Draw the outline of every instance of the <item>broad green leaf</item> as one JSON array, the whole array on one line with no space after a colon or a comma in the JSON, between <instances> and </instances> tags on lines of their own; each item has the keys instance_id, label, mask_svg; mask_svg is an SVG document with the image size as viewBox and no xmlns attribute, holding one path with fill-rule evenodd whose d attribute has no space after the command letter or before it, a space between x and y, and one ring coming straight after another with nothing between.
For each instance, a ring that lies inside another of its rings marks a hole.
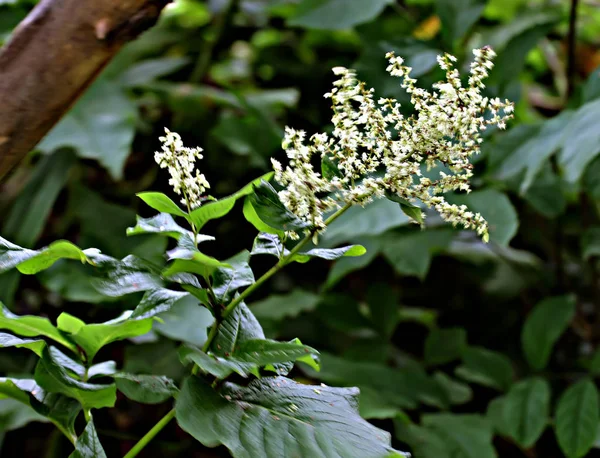
<instances>
[{"instance_id":1,"label":"broad green leaf","mask_svg":"<svg viewBox=\"0 0 600 458\"><path fill-rule=\"evenodd\" d=\"M517 213L507 196L501 192L491 189L479 191L475 191L468 194L459 195L455 195L448 199L451 203L460 205L465 204L471 211L479 213L485 218L489 225L490 240L502 245L507 245L517 232L519 222Z\"/></svg>"},{"instance_id":2,"label":"broad green leaf","mask_svg":"<svg viewBox=\"0 0 600 458\"><path fill-rule=\"evenodd\" d=\"M445 329L432 329L425 340L424 357L426 364L433 365L445 364L454 360L461 358L464 352L467 348L467 336L466 331L462 328L449 328Z\"/></svg>"},{"instance_id":3,"label":"broad green leaf","mask_svg":"<svg viewBox=\"0 0 600 458\"><path fill-rule=\"evenodd\" d=\"M41 391L41 387L33 380L29 379L15 379L0 377L0 399L5 398L10 398L15 399L25 404L29 404L29 394L37 391Z\"/></svg>"},{"instance_id":4,"label":"broad green leaf","mask_svg":"<svg viewBox=\"0 0 600 458\"><path fill-rule=\"evenodd\" d=\"M178 225L169 213L160 213L152 218L144 218L137 216L136 226L128 228L126 232L128 236L143 234L161 234L178 240L182 234L190 235L190 231L187 230Z\"/></svg>"},{"instance_id":5,"label":"broad green leaf","mask_svg":"<svg viewBox=\"0 0 600 458\"><path fill-rule=\"evenodd\" d=\"M56 327L52 325L48 319L36 316L27 315L23 316L15 315L0 303L0 329L8 330L22 336L31 337L45 336L76 352L77 349L74 343L60 333Z\"/></svg>"},{"instance_id":6,"label":"broad green leaf","mask_svg":"<svg viewBox=\"0 0 600 458\"><path fill-rule=\"evenodd\" d=\"M356 206L350 208L330 225L328 227L322 238L322 242L330 246L349 240L356 240L358 236L372 235L372 236L381 234L392 228L408 224L410 221L397 204L386 199L378 199L364 207Z\"/></svg>"},{"instance_id":7,"label":"broad green leaf","mask_svg":"<svg viewBox=\"0 0 600 458\"><path fill-rule=\"evenodd\" d=\"M106 458L106 454L103 449L96 432L92 418L90 418L82 434L77 439L74 452L69 455L69 458Z\"/></svg>"},{"instance_id":8,"label":"broad green leaf","mask_svg":"<svg viewBox=\"0 0 600 458\"><path fill-rule=\"evenodd\" d=\"M567 140L564 144L563 148L559 156L559 164L563 168L565 178L568 182L573 183L577 182L583 174L585 169L600 152L600 133L597 127L597 120L600 115L600 100L596 100L584 105L574 113L565 129L564 135Z\"/></svg>"},{"instance_id":9,"label":"broad green leaf","mask_svg":"<svg viewBox=\"0 0 600 458\"><path fill-rule=\"evenodd\" d=\"M159 317L161 322L155 322L154 327L155 331L172 339L178 341L186 342L199 347L203 346L207 338L207 328L213 324L214 318L210 311L205 307L198 304L198 300L191 296L187 296L180 300L171 307L169 311L162 313Z\"/></svg>"},{"instance_id":10,"label":"broad green leaf","mask_svg":"<svg viewBox=\"0 0 600 458\"><path fill-rule=\"evenodd\" d=\"M384 256L399 274L404 275L414 275L421 279L424 279L429 269L433 256L442 251L449 245L455 235L453 230L447 229L417 231L399 234L388 233L381 237L382 252Z\"/></svg>"},{"instance_id":11,"label":"broad green leaf","mask_svg":"<svg viewBox=\"0 0 600 458\"><path fill-rule=\"evenodd\" d=\"M372 0L366 3L361 0L302 0L298 6L293 16L288 19L288 25L316 29L334 30L350 28L363 23L371 21L379 15L392 0Z\"/></svg>"},{"instance_id":12,"label":"broad green leaf","mask_svg":"<svg viewBox=\"0 0 600 458\"><path fill-rule=\"evenodd\" d=\"M0 333L0 348L14 347L19 348L26 348L41 356L41 353L46 344L44 340L40 339L22 339L9 334L4 333Z\"/></svg>"},{"instance_id":13,"label":"broad green leaf","mask_svg":"<svg viewBox=\"0 0 600 458\"><path fill-rule=\"evenodd\" d=\"M557 152L562 146L564 139L564 131L571 117L572 113L567 111L554 118L543 123L535 134L524 138L524 142L506 155L500 167L496 170L495 176L503 181L514 177L525 170L525 175L524 179L520 181L519 189L522 195L531 187L536 177L542 169L543 165L553 153Z\"/></svg>"},{"instance_id":14,"label":"broad green leaf","mask_svg":"<svg viewBox=\"0 0 600 458\"><path fill-rule=\"evenodd\" d=\"M264 232L258 234L253 243L253 247L250 255L270 255L279 259L290 252L283 245L278 234L264 233Z\"/></svg>"},{"instance_id":15,"label":"broad green leaf","mask_svg":"<svg viewBox=\"0 0 600 458\"><path fill-rule=\"evenodd\" d=\"M242 302L220 325L216 336L211 346L211 351L215 354L221 356L226 356L232 354L243 343L250 340L259 339L264 339L264 333L258 321L247 306Z\"/></svg>"},{"instance_id":16,"label":"broad green leaf","mask_svg":"<svg viewBox=\"0 0 600 458\"><path fill-rule=\"evenodd\" d=\"M350 386L357 386L361 391L361 403L363 398L363 393L370 398L369 402L392 407L414 409L421 402L428 405L444 408L448 406L448 397L445 390L434 380L428 376L420 366L407 367L402 369L394 369L379 363L351 361L328 354L321 353L321 372L311 372L312 377L333 385Z\"/></svg>"},{"instance_id":17,"label":"broad green leaf","mask_svg":"<svg viewBox=\"0 0 600 458\"><path fill-rule=\"evenodd\" d=\"M160 77L174 72L180 69L189 63L189 58L178 56L171 57L169 56L152 59L147 59L129 66L119 77L119 82L126 87L131 87L142 86Z\"/></svg>"},{"instance_id":18,"label":"broad green leaf","mask_svg":"<svg viewBox=\"0 0 600 458\"><path fill-rule=\"evenodd\" d=\"M319 295L298 289L284 295L269 295L266 299L250 304L249 306L254 314L259 319L274 320L278 321L288 317L293 318L304 312L311 311L315 309L319 300Z\"/></svg>"},{"instance_id":19,"label":"broad green leaf","mask_svg":"<svg viewBox=\"0 0 600 458\"><path fill-rule=\"evenodd\" d=\"M436 0L436 11L442 22L442 31L448 45L451 46L457 40L463 37L477 21L482 13L485 6L485 2L481 0Z\"/></svg>"},{"instance_id":20,"label":"broad green leaf","mask_svg":"<svg viewBox=\"0 0 600 458\"><path fill-rule=\"evenodd\" d=\"M220 261L210 256L201 253L197 248L192 238L186 235L182 235L178 242L177 247L167 253L169 260L174 261L163 271L163 275L168 277L178 273L196 273L206 278L219 268L232 268L229 264Z\"/></svg>"},{"instance_id":21,"label":"broad green leaf","mask_svg":"<svg viewBox=\"0 0 600 458\"><path fill-rule=\"evenodd\" d=\"M155 342L126 346L124 354L124 364L122 369L124 372L136 374L148 374L166 376L174 380L180 380L189 373L179 360L176 343L168 339L161 339Z\"/></svg>"},{"instance_id":22,"label":"broad green leaf","mask_svg":"<svg viewBox=\"0 0 600 458\"><path fill-rule=\"evenodd\" d=\"M279 231L300 231L313 227L310 223L302 220L288 210L281 201L276 191L270 184L263 180L260 184L254 187L254 193L249 195L248 198L256 213L259 219L267 225Z\"/></svg>"},{"instance_id":23,"label":"broad green leaf","mask_svg":"<svg viewBox=\"0 0 600 458\"><path fill-rule=\"evenodd\" d=\"M447 392L450 403L456 405L464 404L471 401L473 394L472 390L469 385L452 378L446 374L438 371L433 374L433 377L438 384Z\"/></svg>"},{"instance_id":24,"label":"broad green leaf","mask_svg":"<svg viewBox=\"0 0 600 458\"><path fill-rule=\"evenodd\" d=\"M106 256L101 256L92 258L98 269L97 277L92 280L92 284L95 289L106 296L113 297L120 297L129 294L139 292L159 289L163 287L163 282L160 276L160 271L158 267L144 260L132 255L119 260Z\"/></svg>"},{"instance_id":25,"label":"broad green leaf","mask_svg":"<svg viewBox=\"0 0 600 458\"><path fill-rule=\"evenodd\" d=\"M539 370L543 369L547 365L553 348L555 344L568 327L575 313L575 297L571 295L567 296L563 296L548 298L538 303L532 310L528 316L523 327L521 337L521 341L526 359L532 368Z\"/></svg>"},{"instance_id":26,"label":"broad green leaf","mask_svg":"<svg viewBox=\"0 0 600 458\"><path fill-rule=\"evenodd\" d=\"M565 193L565 186L560 177L554 171L550 162L546 162L542 167L542 169L532 184L523 197L529 205L530 205L538 212L547 218L555 218L560 215L565 211L567 205L567 201Z\"/></svg>"},{"instance_id":27,"label":"broad green leaf","mask_svg":"<svg viewBox=\"0 0 600 458\"><path fill-rule=\"evenodd\" d=\"M23 248L11 243L0 237L0 274L15 267L22 273L28 275L32 275L50 267L59 259L64 258L80 260L82 262L91 262L85 252L69 242L65 241L58 241L53 243L47 247L39 250L31 250Z\"/></svg>"},{"instance_id":28,"label":"broad green leaf","mask_svg":"<svg viewBox=\"0 0 600 458\"><path fill-rule=\"evenodd\" d=\"M118 179L122 178L124 165L129 154L135 131L135 124L138 116L136 107L119 85L115 84L105 77L100 77L94 83L83 95L71 109L40 143L37 148L43 151L49 152L61 147L73 147L77 152L79 157L98 160L110 173L113 178Z\"/></svg>"},{"instance_id":29,"label":"broad green leaf","mask_svg":"<svg viewBox=\"0 0 600 458\"><path fill-rule=\"evenodd\" d=\"M162 289L150 290L145 293L142 299L133 312L130 317L130 319L140 320L153 317L161 313L167 312L170 310L174 303L189 295L188 293L166 289Z\"/></svg>"},{"instance_id":30,"label":"broad green leaf","mask_svg":"<svg viewBox=\"0 0 600 458\"><path fill-rule=\"evenodd\" d=\"M177 387L173 381L167 377L154 375L138 375L120 372L113 375L118 390L124 394L128 398L137 402L145 404L157 404L165 401L176 395L178 391Z\"/></svg>"},{"instance_id":31,"label":"broad green leaf","mask_svg":"<svg viewBox=\"0 0 600 458\"><path fill-rule=\"evenodd\" d=\"M163 193L157 192L143 192L136 195L144 201L147 205L156 210L160 212L182 217L188 217L187 213L182 210L176 203Z\"/></svg>"},{"instance_id":32,"label":"broad green leaf","mask_svg":"<svg viewBox=\"0 0 600 458\"><path fill-rule=\"evenodd\" d=\"M28 405L13 399L0 399L0 431L5 432L21 428L31 422L48 422L49 420L38 413Z\"/></svg>"},{"instance_id":33,"label":"broad green leaf","mask_svg":"<svg viewBox=\"0 0 600 458\"><path fill-rule=\"evenodd\" d=\"M361 245L352 245L333 249L321 248L314 248L305 252L300 252L293 256L290 262L306 263L312 258L318 258L328 260L335 260L344 257L359 257L366 253L366 249Z\"/></svg>"},{"instance_id":34,"label":"broad green leaf","mask_svg":"<svg viewBox=\"0 0 600 458\"><path fill-rule=\"evenodd\" d=\"M526 449L534 445L548 424L550 412L550 398L551 394L549 382L541 378L536 377L521 381L513 385L504 399L503 406L503 415L507 433L521 446Z\"/></svg>"},{"instance_id":35,"label":"broad green leaf","mask_svg":"<svg viewBox=\"0 0 600 458\"><path fill-rule=\"evenodd\" d=\"M276 229L270 226L261 220L256 211L249 196L244 200L243 210L243 214L246 220L254 226L260 233L267 234L272 234L280 236L284 236L284 231Z\"/></svg>"},{"instance_id":36,"label":"broad green leaf","mask_svg":"<svg viewBox=\"0 0 600 458\"><path fill-rule=\"evenodd\" d=\"M116 386L113 384L108 385L83 382L72 377L63 366L58 363L46 347L35 369L35 381L45 390L52 393L59 393L77 400L86 409L92 408L113 407L116 400Z\"/></svg>"},{"instance_id":37,"label":"broad green leaf","mask_svg":"<svg viewBox=\"0 0 600 458\"><path fill-rule=\"evenodd\" d=\"M456 375L468 381L493 388L502 391L509 389L513 381L513 370L511 362L507 357L499 353L479 347L469 347L464 352L462 358L463 364L456 369Z\"/></svg>"},{"instance_id":38,"label":"broad green leaf","mask_svg":"<svg viewBox=\"0 0 600 458\"><path fill-rule=\"evenodd\" d=\"M260 367L282 363L296 361L300 361L308 365L317 371L320 369L318 361L318 352L314 349L297 342L281 342L265 339L256 339L241 341L232 354L232 357L240 361L252 363Z\"/></svg>"},{"instance_id":39,"label":"broad green leaf","mask_svg":"<svg viewBox=\"0 0 600 458\"><path fill-rule=\"evenodd\" d=\"M183 363L187 363L192 362L199 367L202 372L212 375L221 380L226 378L233 373L235 373L243 377L248 377L249 374L253 374L258 377L259 375L258 366L252 362L242 361L232 357L221 357L210 353L206 353L200 350L187 347L182 347L179 352L180 357Z\"/></svg>"},{"instance_id":40,"label":"broad green leaf","mask_svg":"<svg viewBox=\"0 0 600 458\"><path fill-rule=\"evenodd\" d=\"M214 202L207 203L193 210L190 214L190 221L194 223L197 230L200 230L208 221L220 218L228 214L233 208L237 200L253 193L253 187L259 185L262 180L268 181L273 176L273 172L270 172L254 180L235 193L229 196Z\"/></svg>"},{"instance_id":41,"label":"broad green leaf","mask_svg":"<svg viewBox=\"0 0 600 458\"><path fill-rule=\"evenodd\" d=\"M600 423L598 403L599 402L597 389L594 383L588 379L583 379L566 390L559 399L555 416L555 431L561 449L568 458L579 458L587 455L595 441Z\"/></svg>"},{"instance_id":42,"label":"broad green leaf","mask_svg":"<svg viewBox=\"0 0 600 458\"><path fill-rule=\"evenodd\" d=\"M131 319L132 311L127 311L117 318L103 323L93 324L87 324L81 320L64 312L58 317L57 322L58 329L67 334L85 353L87 357L87 361L91 362L99 350L109 343L145 334L151 330L152 326L152 319L148 318L144 319Z\"/></svg>"},{"instance_id":43,"label":"broad green leaf","mask_svg":"<svg viewBox=\"0 0 600 458\"><path fill-rule=\"evenodd\" d=\"M221 267L216 269L212 275L212 289L219 304L228 304L233 298L236 291L243 287L252 285L255 281L253 272L248 263L249 262L250 254L246 249L233 257L228 259L226 263L229 267L225 268Z\"/></svg>"},{"instance_id":44,"label":"broad green leaf","mask_svg":"<svg viewBox=\"0 0 600 458\"><path fill-rule=\"evenodd\" d=\"M358 389L350 389L303 385L282 377L271 377L253 381L247 388L227 383L219 393L206 382L196 377L189 377L185 382L176 403L176 417L180 426L205 446L214 447L223 444L228 448L234 457L255 456L278 458L282 456L315 457L352 457L369 458L394 456L389 434L372 426L358 415L357 406Z\"/></svg>"},{"instance_id":45,"label":"broad green leaf","mask_svg":"<svg viewBox=\"0 0 600 458\"><path fill-rule=\"evenodd\" d=\"M400 424L396 421L396 433L399 439L405 441L412 446L415 456L426 458L496 458L497 454L492 444L493 433L491 425L483 416L466 414L460 414L427 414L422 417L422 426Z\"/></svg>"}]
</instances>

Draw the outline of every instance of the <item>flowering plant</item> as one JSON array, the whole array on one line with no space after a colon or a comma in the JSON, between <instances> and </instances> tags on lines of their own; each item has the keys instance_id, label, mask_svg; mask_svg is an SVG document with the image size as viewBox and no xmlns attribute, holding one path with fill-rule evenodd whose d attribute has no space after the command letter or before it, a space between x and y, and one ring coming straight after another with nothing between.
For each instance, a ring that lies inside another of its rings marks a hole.
<instances>
[{"instance_id":1,"label":"flowering plant","mask_svg":"<svg viewBox=\"0 0 600 458\"><path fill-rule=\"evenodd\" d=\"M244 300L287 264L319 258L330 260L364 254L363 246L352 245L333 249L307 248L331 223L353 205L365 206L374 199L387 198L400 203L400 208L420 225L425 220L418 202L437 210L444 220L476 231L486 240L488 227L481 215L447 202L441 194L450 191L469 191L469 180L472 176L471 156L479 151L482 130L493 124L503 129L513 107L509 102L482 96L483 80L492 66L493 51L487 47L476 51L465 88L449 54L438 59L447 76L446 82L435 84L433 93L417 87L402 59L388 53L390 74L402 78L402 85L411 96L414 113L406 115L394 99L374 99L374 89L367 89L353 71L336 67L333 72L339 77L328 97L333 103L332 134L315 134L306 142L304 132L287 129L283 143L290 164L284 166L273 159L273 170L228 197L217 199L204 195L211 185L195 166L202 149L185 147L178 134L167 131L155 158L160 167L168 169L174 193L180 195L184 210L163 193L145 192L138 196L159 213L151 218L140 218L127 234L158 234L173 240L175 246L165 254L168 263L164 268L132 254L120 260L60 240L40 250L27 250L0 238L0 272L15 268L25 274L34 274L49 267L60 258L76 259L93 266L92 283L99 292L113 298L137 292L145 293L135 309L104 323L88 324L65 312L53 323L39 316L16 316L3 307L0 317L0 328L13 332L0 334L0 346L26 348L40 356L33 379L0 379L1 393L25 403L50 419L75 446L74 457L105 457L94 427L91 410L114 406L117 390L136 402L159 403L175 397L175 406L125 456L133 458L175 417L180 427L206 446L225 445L234 456L283 456L292 449L297 456L385 457L405 455L391 448L390 436L359 417L357 409L357 389L304 385L288 377L296 361L319 371L318 351L298 341L282 342L266 339L263 330ZM191 372L180 388L165 376L133 374L117 370L114 361L94 361L100 350L109 343L146 334L176 302L185 297L192 298L213 317L200 345L184 344L179 351L180 360ZM225 261L203 254L198 245L214 238L200 232L208 221L226 216L243 197L245 218L260 231L252 247ZM258 279L249 264L253 256L273 255L278 261ZM75 420L82 410L88 426L78 435L75 430ZM428 178L423 172L443 166L437 179ZM175 218L186 221L189 228L182 227Z\"/></svg>"}]
</instances>

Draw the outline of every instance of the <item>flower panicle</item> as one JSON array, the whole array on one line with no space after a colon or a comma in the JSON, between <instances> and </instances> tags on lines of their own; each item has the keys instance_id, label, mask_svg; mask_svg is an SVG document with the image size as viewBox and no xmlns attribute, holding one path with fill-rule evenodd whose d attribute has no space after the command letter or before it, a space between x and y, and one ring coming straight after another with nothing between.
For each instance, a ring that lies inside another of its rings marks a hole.
<instances>
[{"instance_id":1,"label":"flower panicle","mask_svg":"<svg viewBox=\"0 0 600 458\"><path fill-rule=\"evenodd\" d=\"M203 201L203 195L210 185L204 175L196 167L195 162L203 158L202 149L198 147L193 148L185 147L180 135L165 128L165 136L158 137L162 144L161 151L155 152L154 159L161 168L166 168L170 174L169 185L171 185L175 193L182 196L181 203L187 206L189 211L199 207Z\"/></svg>"},{"instance_id":2,"label":"flower panicle","mask_svg":"<svg viewBox=\"0 0 600 458\"><path fill-rule=\"evenodd\" d=\"M433 92L417 87L417 80L410 76L412 68L404 65L404 60L391 52L386 54L389 74L402 79L401 85L411 97L414 113L408 117L402 115L400 104L393 98L374 99L374 91L358 79L355 71L337 66L332 71L338 78L325 97L332 100L332 134L313 134L307 141L305 132L286 128L283 143L289 162L285 167L273 159L276 181L285 188L278 195L291 212L310 223L318 230L324 230L324 215L348 203L362 205L390 193L412 202L420 200L425 206L435 209L445 221L474 230L486 240L488 231L487 221L479 214L471 212L465 207L448 203L441 194L452 191L470 191L469 181L472 176L471 156L480 152L481 132L489 126L506 127L506 121L512 117L513 105L507 100L482 96L483 82L493 67L494 51L489 47L474 50L467 84L463 86L454 56L447 54L438 57L438 64L446 73L446 80L433 85ZM338 173L326 180L312 165L315 159L326 160L335 164ZM422 171L444 166L437 179L422 177Z\"/></svg>"}]
</instances>

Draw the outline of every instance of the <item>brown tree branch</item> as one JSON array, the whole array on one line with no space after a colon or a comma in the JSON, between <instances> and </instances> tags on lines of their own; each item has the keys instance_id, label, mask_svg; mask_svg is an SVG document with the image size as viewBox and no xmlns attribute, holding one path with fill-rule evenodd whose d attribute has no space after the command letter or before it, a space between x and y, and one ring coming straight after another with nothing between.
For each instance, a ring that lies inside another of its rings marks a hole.
<instances>
[{"instance_id":1,"label":"brown tree branch","mask_svg":"<svg viewBox=\"0 0 600 458\"><path fill-rule=\"evenodd\" d=\"M162 9L171 0L42 0L15 30L11 39L0 51L0 180L39 142L90 84L121 47L155 23Z\"/></svg>"}]
</instances>

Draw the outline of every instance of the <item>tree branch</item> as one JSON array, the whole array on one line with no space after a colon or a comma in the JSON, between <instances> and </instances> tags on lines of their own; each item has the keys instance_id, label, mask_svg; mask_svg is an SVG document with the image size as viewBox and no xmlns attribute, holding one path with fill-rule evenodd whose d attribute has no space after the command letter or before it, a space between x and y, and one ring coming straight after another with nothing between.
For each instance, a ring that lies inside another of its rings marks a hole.
<instances>
[{"instance_id":1,"label":"tree branch","mask_svg":"<svg viewBox=\"0 0 600 458\"><path fill-rule=\"evenodd\" d=\"M2 105L0 112L0 180L39 142L91 83L119 49L155 23L162 9L171 0L42 0L15 30L11 39L0 51L0 98Z\"/></svg>"}]
</instances>

